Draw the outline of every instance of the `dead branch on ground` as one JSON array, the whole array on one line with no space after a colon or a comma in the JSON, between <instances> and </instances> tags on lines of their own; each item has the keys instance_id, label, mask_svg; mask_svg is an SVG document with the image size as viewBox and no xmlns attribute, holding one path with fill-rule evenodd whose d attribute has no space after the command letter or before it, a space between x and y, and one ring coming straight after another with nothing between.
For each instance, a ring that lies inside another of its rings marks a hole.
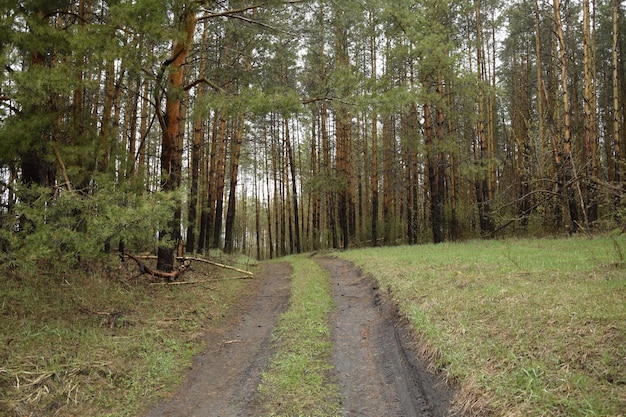
<instances>
[{"instance_id":1,"label":"dead branch on ground","mask_svg":"<svg viewBox=\"0 0 626 417\"><path fill-rule=\"evenodd\" d=\"M171 272L167 272L155 269L149 267L137 257L132 255L128 253L124 253L124 257L125 256L135 261L137 264L142 275L143 274L148 274L154 277L163 278L168 281L172 281L177 279L189 266L189 262L183 262L178 268Z\"/></svg>"}]
</instances>

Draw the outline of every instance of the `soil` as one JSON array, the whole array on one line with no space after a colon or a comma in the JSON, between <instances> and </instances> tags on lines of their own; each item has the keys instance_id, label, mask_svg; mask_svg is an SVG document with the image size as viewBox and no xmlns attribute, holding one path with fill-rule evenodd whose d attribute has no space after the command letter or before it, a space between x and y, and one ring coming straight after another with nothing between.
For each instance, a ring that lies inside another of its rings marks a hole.
<instances>
[{"instance_id":1,"label":"soil","mask_svg":"<svg viewBox=\"0 0 626 417\"><path fill-rule=\"evenodd\" d=\"M332 317L336 379L342 389L344 416L440 417L453 415L450 410L453 393L440 378L429 373L424 362L416 356L410 330L385 292L380 290L373 279L363 275L349 262L325 256L316 260L329 271L335 305L335 311ZM196 358L186 377L186 381L174 395L148 412L144 417L250 417L259 415L255 394L262 373L273 353L271 333L278 317L288 304L290 267L287 263L263 264L248 288L244 301L231 311L226 322L206 335L207 350Z\"/></svg>"}]
</instances>

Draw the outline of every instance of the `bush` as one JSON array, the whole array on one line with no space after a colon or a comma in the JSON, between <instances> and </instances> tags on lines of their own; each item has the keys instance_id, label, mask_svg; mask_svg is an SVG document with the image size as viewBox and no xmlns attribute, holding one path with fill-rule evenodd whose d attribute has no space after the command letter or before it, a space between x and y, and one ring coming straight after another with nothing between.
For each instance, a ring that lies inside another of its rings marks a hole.
<instances>
[{"instance_id":1,"label":"bush","mask_svg":"<svg viewBox=\"0 0 626 417\"><path fill-rule=\"evenodd\" d=\"M0 255L0 269L18 268L36 270L43 267L70 268L84 262L99 261L110 245L121 240L132 250L142 250L155 248L156 232L172 214L174 197L170 194L160 193L134 192L131 185L116 185L104 183L92 188L89 193L38 187L31 187L18 190L18 199L13 211L5 215L1 222L0 239L2 243Z\"/></svg>"}]
</instances>

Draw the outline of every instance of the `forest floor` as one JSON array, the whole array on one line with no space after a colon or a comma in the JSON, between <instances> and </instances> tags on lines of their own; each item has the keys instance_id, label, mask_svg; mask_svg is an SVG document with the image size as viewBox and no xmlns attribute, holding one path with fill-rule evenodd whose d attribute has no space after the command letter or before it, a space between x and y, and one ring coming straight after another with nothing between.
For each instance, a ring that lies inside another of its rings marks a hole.
<instances>
[{"instance_id":1,"label":"forest floor","mask_svg":"<svg viewBox=\"0 0 626 417\"><path fill-rule=\"evenodd\" d=\"M339 385L343 416L418 416L433 417L450 415L452 392L441 379L429 373L413 348L413 339L406 324L397 313L397 309L371 277L364 276L347 261L325 257L316 259L329 273L334 303L331 325L334 350L332 358L335 374L332 378ZM291 266L287 262L262 264L246 291L247 295L222 325L209 331L205 337L208 349L195 358L179 390L147 412L144 417L189 417L193 416L214 417L259 416L263 405L259 401L257 387L275 349L272 332L280 315L289 304Z\"/></svg>"}]
</instances>

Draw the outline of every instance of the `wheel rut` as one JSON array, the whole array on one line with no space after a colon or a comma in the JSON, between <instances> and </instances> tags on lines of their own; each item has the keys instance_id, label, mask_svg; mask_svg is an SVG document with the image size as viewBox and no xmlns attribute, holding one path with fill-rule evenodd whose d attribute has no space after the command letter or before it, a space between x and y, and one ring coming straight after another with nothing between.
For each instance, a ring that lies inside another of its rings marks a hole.
<instances>
[{"instance_id":1,"label":"wheel rut","mask_svg":"<svg viewBox=\"0 0 626 417\"><path fill-rule=\"evenodd\" d=\"M407 323L399 318L398 311L386 294L380 290L373 278L362 275L350 262L334 258L324 257L317 260L329 273L336 308L331 324L334 342L334 357L338 381L342 389L344 416L359 416L436 417L451 416L450 409L452 392L441 379L429 373L424 362L419 360L413 349Z\"/></svg>"},{"instance_id":2,"label":"wheel rut","mask_svg":"<svg viewBox=\"0 0 626 417\"><path fill-rule=\"evenodd\" d=\"M147 412L143 417L257 417L256 390L260 382L261 374L265 369L273 353L271 333L280 315L285 309L288 303L290 291L289 281L292 270L288 263L263 264L241 298L241 302L230 311L225 324L208 332L205 337L207 349L195 358L191 368L187 373L184 383L172 397Z\"/></svg>"},{"instance_id":3,"label":"wheel rut","mask_svg":"<svg viewBox=\"0 0 626 417\"><path fill-rule=\"evenodd\" d=\"M335 306L331 321L334 350L335 379L341 388L343 415L349 417L433 417L453 416L450 411L452 393L441 379L430 374L411 348L412 340L406 321L399 318L397 309L385 292L380 290L373 279L363 275L348 261L327 257L313 258L329 272ZM186 375L185 381L177 391L146 412L142 417L256 417L264 415L256 393L261 377L275 351L272 332L280 315L289 303L291 266L287 263L264 263L260 267L240 298L241 302L230 309L224 323L208 332L205 337L207 349L195 358Z\"/></svg>"}]
</instances>

